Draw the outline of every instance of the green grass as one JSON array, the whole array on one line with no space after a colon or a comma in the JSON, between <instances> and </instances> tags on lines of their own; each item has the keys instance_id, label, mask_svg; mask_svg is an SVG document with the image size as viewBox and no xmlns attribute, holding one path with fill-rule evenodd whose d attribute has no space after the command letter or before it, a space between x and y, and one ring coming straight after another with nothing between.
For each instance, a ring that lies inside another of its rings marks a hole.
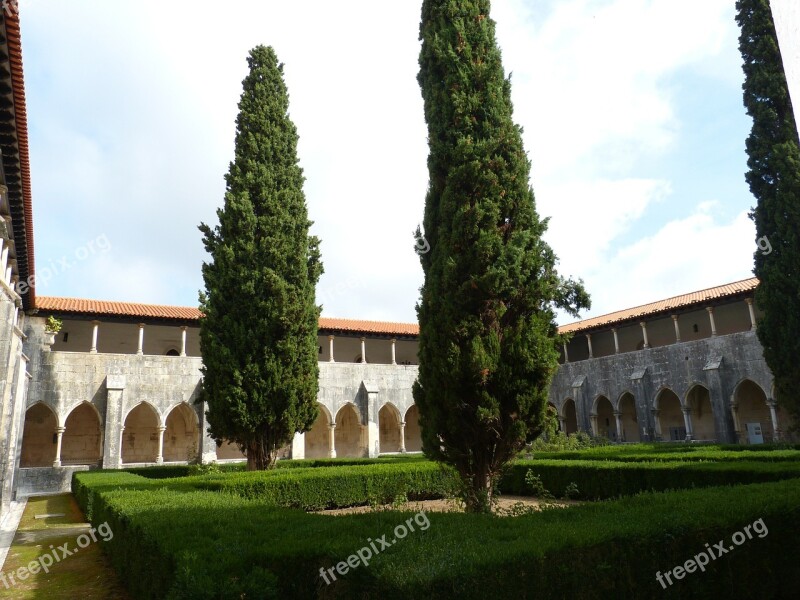
<instances>
[{"instance_id":1,"label":"green grass","mask_svg":"<svg viewBox=\"0 0 800 600\"><path fill-rule=\"evenodd\" d=\"M128 599L128 594L122 586L108 558L102 551L99 543L93 543L49 567L49 574L42 571L29 575L23 580L15 579L16 584L7 589L0 582L0 598L18 600L84 598L88 600ZM29 499L7 558L2 570L10 584L9 574L52 552L51 547L56 548L68 542L68 551L76 548L76 538L84 532L86 520L71 494ZM65 514L62 518L35 519L35 514Z\"/></svg>"}]
</instances>

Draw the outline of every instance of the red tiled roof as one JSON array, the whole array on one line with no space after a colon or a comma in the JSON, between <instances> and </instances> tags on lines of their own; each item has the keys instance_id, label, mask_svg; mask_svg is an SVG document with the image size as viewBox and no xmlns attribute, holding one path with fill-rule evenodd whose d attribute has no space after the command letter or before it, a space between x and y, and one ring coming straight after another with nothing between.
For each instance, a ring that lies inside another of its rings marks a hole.
<instances>
[{"instance_id":1,"label":"red tiled roof","mask_svg":"<svg viewBox=\"0 0 800 600\"><path fill-rule=\"evenodd\" d=\"M558 328L561 333L576 332L659 314L668 314L672 311L698 306L710 301L730 297L755 290L758 284L756 277L690 293L580 321ZM55 297L40 297L37 301L37 308L44 312L90 315L161 319L184 321L200 320L200 312L197 308ZM419 336L419 324L330 318L320 317L319 330L386 335Z\"/></svg>"},{"instance_id":2,"label":"red tiled roof","mask_svg":"<svg viewBox=\"0 0 800 600\"><path fill-rule=\"evenodd\" d=\"M44 312L87 315L129 317L147 319L165 319L183 321L192 321L199 320L201 313L197 308L94 300L52 297L38 297L37 308ZM383 335L417 336L419 332L418 324L413 324L330 318L320 317L319 322L319 329L352 333L367 333Z\"/></svg>"},{"instance_id":3,"label":"red tiled roof","mask_svg":"<svg viewBox=\"0 0 800 600\"><path fill-rule=\"evenodd\" d=\"M559 327L559 333L569 333L576 332L659 314L668 314L673 311L703 304L709 301L721 299L756 290L758 283L758 278L750 278L744 280L673 297L635 307L580 321Z\"/></svg>"},{"instance_id":4,"label":"red tiled roof","mask_svg":"<svg viewBox=\"0 0 800 600\"><path fill-rule=\"evenodd\" d=\"M4 10L4 19L11 75L11 84L13 92L14 115L16 126L17 147L19 155L19 164L22 192L25 236L26 247L24 259L27 263L18 265L21 281L35 275L34 260L34 241L31 185L26 102L19 17L15 10ZM31 285L24 298L26 308L33 308L35 304L35 289Z\"/></svg>"}]
</instances>

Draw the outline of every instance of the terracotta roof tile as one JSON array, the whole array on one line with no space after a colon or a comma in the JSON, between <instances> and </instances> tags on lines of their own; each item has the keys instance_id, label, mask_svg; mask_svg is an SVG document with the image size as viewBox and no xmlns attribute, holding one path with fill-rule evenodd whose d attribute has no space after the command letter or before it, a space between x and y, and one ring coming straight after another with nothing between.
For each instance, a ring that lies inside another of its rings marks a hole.
<instances>
[{"instance_id":1,"label":"terracotta roof tile","mask_svg":"<svg viewBox=\"0 0 800 600\"><path fill-rule=\"evenodd\" d=\"M559 328L560 333L577 332L654 315L667 314L678 309L685 309L704 304L710 301L734 296L755 290L759 281L755 277L745 280L677 296L651 303L568 324ZM38 297L37 308L44 312L71 314L176 320L181 321L194 321L199 319L201 313L197 308L55 297ZM419 336L419 324L330 318L321 317L319 321L320 330L336 332L385 335Z\"/></svg>"},{"instance_id":2,"label":"terracotta roof tile","mask_svg":"<svg viewBox=\"0 0 800 600\"><path fill-rule=\"evenodd\" d=\"M750 278L744 280L673 297L662 300L580 321L559 327L559 333L573 333L644 317L661 314L665 315L677 309L684 309L703 304L709 301L733 296L755 290L758 284L758 278Z\"/></svg>"},{"instance_id":3,"label":"terracotta roof tile","mask_svg":"<svg viewBox=\"0 0 800 600\"><path fill-rule=\"evenodd\" d=\"M35 275L33 218L26 101L19 17L15 10L3 10L2 15L7 41L11 79L10 83L13 91L14 118L16 134L16 149L18 153L18 163L19 175L14 171L7 171L6 175L10 180L19 178L22 196L22 213L14 224L15 234L18 229L23 237L16 240L18 268L20 281L26 281L30 277ZM23 296L24 308L35 308L35 290L31 285Z\"/></svg>"},{"instance_id":4,"label":"terracotta roof tile","mask_svg":"<svg viewBox=\"0 0 800 600\"><path fill-rule=\"evenodd\" d=\"M102 315L148 319L164 319L182 321L193 321L199 319L201 313L197 308L95 300L53 297L38 297L37 308L44 312L104 316ZM420 332L417 324L329 318L322 317L319 321L319 329L351 333L366 333L384 335L416 336Z\"/></svg>"}]
</instances>

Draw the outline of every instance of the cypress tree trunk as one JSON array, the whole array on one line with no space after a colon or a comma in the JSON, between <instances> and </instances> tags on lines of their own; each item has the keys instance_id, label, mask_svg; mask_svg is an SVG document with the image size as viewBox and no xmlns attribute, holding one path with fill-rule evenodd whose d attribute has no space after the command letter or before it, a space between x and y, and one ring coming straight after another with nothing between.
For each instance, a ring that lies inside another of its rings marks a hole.
<instances>
[{"instance_id":1,"label":"cypress tree trunk","mask_svg":"<svg viewBox=\"0 0 800 600\"><path fill-rule=\"evenodd\" d=\"M513 123L509 81L504 73L487 0L424 0L422 10L419 84L423 95L430 150L428 162L430 180L424 214L424 234L431 251L420 255L425 278L417 308L420 325L419 376L412 392L420 411L424 454L454 466L461 475L467 511L488 512L491 508L493 484L504 464L542 431L549 385L557 366L559 341L553 307L562 307L575 316L590 303L582 283L563 279L556 273L556 256L542 238L548 223L536 214L533 192L529 183L530 165L522 145L521 129Z\"/></svg>"},{"instance_id":2,"label":"cypress tree trunk","mask_svg":"<svg viewBox=\"0 0 800 600\"><path fill-rule=\"evenodd\" d=\"M200 225L204 243L213 260L202 265L206 291L199 296L202 314L200 332L204 379L201 400L206 400L210 435L220 443L225 440L235 443L247 454L248 469L266 469L274 466L278 450L290 442L294 433L310 429L317 415L318 368L317 339L319 309L315 301L315 288L322 270L317 238L308 235L310 225L302 187L304 179L297 160L297 131L288 116L288 96L283 77L283 68L272 49L260 45L252 50L248 59L250 71L244 81L237 122L234 159L226 177L227 187L223 209L218 210L219 226Z\"/></svg>"},{"instance_id":3,"label":"cypress tree trunk","mask_svg":"<svg viewBox=\"0 0 800 600\"><path fill-rule=\"evenodd\" d=\"M764 350L764 357L773 374L779 403L793 415L796 422L800 419L800 369L797 365L797 358L800 353L800 144L771 10L768 0L738 0L737 5L737 22L741 28L740 47L744 62L744 103L748 113L753 119L753 126L746 143L749 170L746 179L758 203L750 216L755 221L758 247L754 254L754 272L760 282L755 294L756 304L763 313L757 322L757 334Z\"/></svg>"}]
</instances>

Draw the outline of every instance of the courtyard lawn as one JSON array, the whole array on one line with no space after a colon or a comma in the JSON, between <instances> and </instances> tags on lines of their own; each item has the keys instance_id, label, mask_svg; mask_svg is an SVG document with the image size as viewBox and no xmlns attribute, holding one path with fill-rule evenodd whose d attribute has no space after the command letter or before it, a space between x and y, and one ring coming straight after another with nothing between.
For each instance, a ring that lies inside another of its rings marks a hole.
<instances>
[{"instance_id":1,"label":"courtyard lawn","mask_svg":"<svg viewBox=\"0 0 800 600\"><path fill-rule=\"evenodd\" d=\"M92 543L58 562L54 561L47 574L43 571L25 576L23 580L18 579L17 571L43 556L66 543L68 552L77 549L76 538L90 529L71 493L57 496L35 497L29 499L7 558L2 568L8 587L0 580L0 598L19 600L46 598L50 600L69 599L105 600L110 599L126 600L129 596L122 586L106 554L102 552L100 546L103 542ZM42 518L36 519L36 515L63 514L63 517ZM12 585L11 574L15 579Z\"/></svg>"}]
</instances>

